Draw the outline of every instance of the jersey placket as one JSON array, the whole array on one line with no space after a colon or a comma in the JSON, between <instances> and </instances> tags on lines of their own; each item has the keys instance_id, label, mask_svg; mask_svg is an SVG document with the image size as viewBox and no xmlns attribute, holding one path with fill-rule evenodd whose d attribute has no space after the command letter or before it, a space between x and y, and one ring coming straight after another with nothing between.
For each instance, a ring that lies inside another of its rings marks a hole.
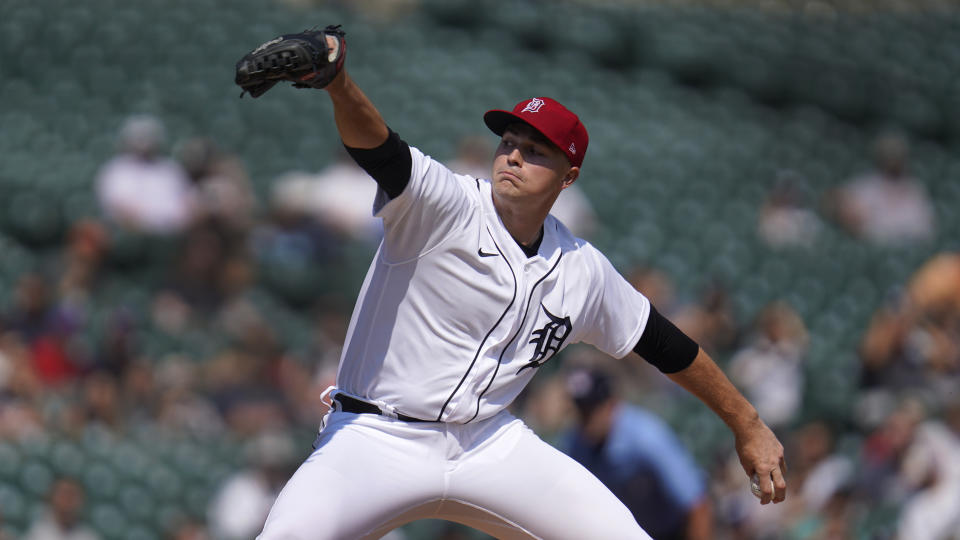
<instances>
[{"instance_id":1,"label":"jersey placket","mask_svg":"<svg viewBox=\"0 0 960 540\"><path fill-rule=\"evenodd\" d=\"M525 346L520 342L528 333L535 315L529 311L539 296L543 281L555 268L562 254L557 250L549 260L539 255L528 258L512 238L506 239L501 237L499 241L506 264L511 268L517 284L516 303L507 318L514 323L503 328L506 332L498 335L497 345L491 350L492 354L484 355L485 361L471 381L475 394L469 405L473 408L469 422L476 418L480 411L483 397L491 388L498 377L516 377L516 373L510 371L507 365L514 364L515 359L506 352L510 350L519 351ZM548 241L546 230L541 247L551 247L553 242Z\"/></svg>"}]
</instances>

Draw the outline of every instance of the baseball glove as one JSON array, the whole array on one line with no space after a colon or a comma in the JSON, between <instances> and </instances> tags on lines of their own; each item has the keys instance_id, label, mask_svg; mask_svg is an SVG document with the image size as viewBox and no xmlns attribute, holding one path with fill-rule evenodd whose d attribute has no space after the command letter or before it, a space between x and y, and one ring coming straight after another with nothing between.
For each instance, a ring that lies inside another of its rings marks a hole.
<instances>
[{"instance_id":1,"label":"baseball glove","mask_svg":"<svg viewBox=\"0 0 960 540\"><path fill-rule=\"evenodd\" d=\"M324 88L336 77L343 67L346 49L345 32L337 25L331 25L321 30L307 30L301 33L284 35L266 42L241 58L236 65L235 83L243 89L241 97L247 92L254 98L261 96L280 81L292 81L294 87L303 88ZM336 38L337 46L332 48L327 45L327 35Z\"/></svg>"}]
</instances>

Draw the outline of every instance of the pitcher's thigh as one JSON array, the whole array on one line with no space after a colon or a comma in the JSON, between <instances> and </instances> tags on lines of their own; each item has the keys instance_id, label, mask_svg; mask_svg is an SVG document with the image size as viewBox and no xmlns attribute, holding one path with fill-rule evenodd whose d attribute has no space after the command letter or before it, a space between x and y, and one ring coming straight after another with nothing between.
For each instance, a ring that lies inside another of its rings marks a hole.
<instances>
[{"instance_id":1,"label":"pitcher's thigh","mask_svg":"<svg viewBox=\"0 0 960 540\"><path fill-rule=\"evenodd\" d=\"M296 471L281 491L267 518L259 540L300 540L355 539L364 537L384 524L438 496L442 487L441 467L430 456L430 449L422 446L426 441L399 437L362 425L344 425L326 435L321 445Z\"/></svg>"},{"instance_id":2,"label":"pitcher's thigh","mask_svg":"<svg viewBox=\"0 0 960 540\"><path fill-rule=\"evenodd\" d=\"M574 460L543 441L523 425L510 427L516 432L503 436L494 444L480 452L457 472L450 489L450 496L484 509L521 528L537 538L581 540L596 538L639 539L650 540L629 511L597 478Z\"/></svg>"}]
</instances>

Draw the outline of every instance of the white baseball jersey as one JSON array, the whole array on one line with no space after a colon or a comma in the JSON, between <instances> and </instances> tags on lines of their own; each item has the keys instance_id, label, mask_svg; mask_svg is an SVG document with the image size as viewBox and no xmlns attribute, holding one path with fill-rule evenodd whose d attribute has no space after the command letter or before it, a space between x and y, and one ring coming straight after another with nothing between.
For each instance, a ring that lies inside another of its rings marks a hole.
<instances>
[{"instance_id":1,"label":"white baseball jersey","mask_svg":"<svg viewBox=\"0 0 960 540\"><path fill-rule=\"evenodd\" d=\"M571 234L554 216L546 219L538 255L529 258L511 236L494 210L491 182L455 173L411 146L412 164L411 179L402 193L392 201L381 189L374 203L374 215L383 219L384 238L367 273L351 321L337 376L338 390L376 403L389 410L427 420L462 423L489 418L509 405L541 366L570 343L585 342L616 358L625 357L639 340L649 315L650 302L624 279L595 247Z\"/></svg>"}]
</instances>

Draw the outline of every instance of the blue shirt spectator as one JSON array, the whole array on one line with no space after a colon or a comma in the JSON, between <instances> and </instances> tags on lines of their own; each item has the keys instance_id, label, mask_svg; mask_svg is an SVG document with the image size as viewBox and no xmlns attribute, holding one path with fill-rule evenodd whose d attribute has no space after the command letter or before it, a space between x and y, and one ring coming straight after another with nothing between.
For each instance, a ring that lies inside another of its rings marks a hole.
<instances>
[{"instance_id":1,"label":"blue shirt spectator","mask_svg":"<svg viewBox=\"0 0 960 540\"><path fill-rule=\"evenodd\" d=\"M578 410L579 424L565 438L564 450L601 480L631 511L638 522L651 536L659 540L709 537L709 523L711 519L705 479L701 470L691 455L666 423L655 415L639 407L622 402L613 395L611 380L608 375L595 371L575 370L568 378L568 389Z\"/></svg>"}]
</instances>

